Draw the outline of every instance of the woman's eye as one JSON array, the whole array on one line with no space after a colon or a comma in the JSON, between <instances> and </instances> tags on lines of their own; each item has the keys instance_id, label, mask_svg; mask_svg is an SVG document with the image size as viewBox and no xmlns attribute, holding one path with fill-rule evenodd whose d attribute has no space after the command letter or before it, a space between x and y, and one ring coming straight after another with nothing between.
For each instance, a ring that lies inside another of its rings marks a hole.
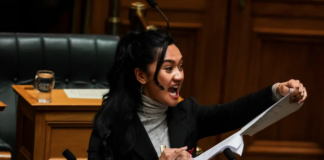
<instances>
[{"instance_id":1,"label":"woman's eye","mask_svg":"<svg viewBox=\"0 0 324 160\"><path fill-rule=\"evenodd\" d=\"M165 68L167 71L171 71L172 69L172 67L167 67Z\"/></svg>"},{"instance_id":2,"label":"woman's eye","mask_svg":"<svg viewBox=\"0 0 324 160\"><path fill-rule=\"evenodd\" d=\"M183 69L183 65L182 63L179 67L179 69Z\"/></svg>"}]
</instances>

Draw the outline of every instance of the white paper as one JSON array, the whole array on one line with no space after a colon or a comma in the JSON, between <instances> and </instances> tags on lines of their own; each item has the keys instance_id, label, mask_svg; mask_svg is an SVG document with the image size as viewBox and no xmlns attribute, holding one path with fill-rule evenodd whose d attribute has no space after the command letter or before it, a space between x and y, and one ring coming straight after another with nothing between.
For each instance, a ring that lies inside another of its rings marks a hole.
<instances>
[{"instance_id":1,"label":"white paper","mask_svg":"<svg viewBox=\"0 0 324 160\"><path fill-rule=\"evenodd\" d=\"M276 122L290 114L298 110L303 104L292 103L288 103L290 102L290 97L292 90L291 88L291 92L283 98L281 99L265 111L255 118L241 129L242 135L247 135L252 136L256 133L262 130L272 124Z\"/></svg>"},{"instance_id":2,"label":"white paper","mask_svg":"<svg viewBox=\"0 0 324 160\"><path fill-rule=\"evenodd\" d=\"M293 89L291 89L289 94L284 97L277 102L269 108L255 118L247 124L240 130L226 139L216 145L200 155L197 157L193 159L198 160L206 160L211 158L221 152L227 148L229 148L235 153L241 156L244 148L243 135L248 135L252 136L256 133L260 131L279 120L297 110L303 105L301 104L293 103L289 103L292 90Z\"/></svg>"},{"instance_id":3,"label":"white paper","mask_svg":"<svg viewBox=\"0 0 324 160\"><path fill-rule=\"evenodd\" d=\"M229 148L234 152L241 155L241 154L243 151L244 146L243 139L242 135L240 133L236 132L236 133L229 137L224 140L208 150L203 153L197 157L194 158L194 160L205 160L209 159L213 157L219 153L224 151L227 148Z\"/></svg>"},{"instance_id":4,"label":"white paper","mask_svg":"<svg viewBox=\"0 0 324 160\"><path fill-rule=\"evenodd\" d=\"M102 99L104 94L107 94L109 91L109 89L64 89L64 91L66 94L68 98L72 98L87 99Z\"/></svg>"}]
</instances>

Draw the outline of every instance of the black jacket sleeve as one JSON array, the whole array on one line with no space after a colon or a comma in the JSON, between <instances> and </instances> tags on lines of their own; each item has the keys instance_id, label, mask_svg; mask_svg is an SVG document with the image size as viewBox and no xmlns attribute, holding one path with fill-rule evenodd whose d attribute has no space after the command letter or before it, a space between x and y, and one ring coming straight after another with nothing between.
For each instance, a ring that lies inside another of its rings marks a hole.
<instances>
[{"instance_id":1,"label":"black jacket sleeve","mask_svg":"<svg viewBox=\"0 0 324 160\"><path fill-rule=\"evenodd\" d=\"M198 139L223 133L242 127L273 104L275 103L272 98L272 85L266 88L259 91L240 98L235 101L228 103L216 105L210 105L198 106L197 102L191 97L193 108L196 113L198 133Z\"/></svg>"},{"instance_id":2,"label":"black jacket sleeve","mask_svg":"<svg viewBox=\"0 0 324 160\"><path fill-rule=\"evenodd\" d=\"M101 138L93 131L90 138L89 144L89 148L87 152L88 152L88 160L103 160L99 155L99 145L101 141Z\"/></svg>"}]
</instances>

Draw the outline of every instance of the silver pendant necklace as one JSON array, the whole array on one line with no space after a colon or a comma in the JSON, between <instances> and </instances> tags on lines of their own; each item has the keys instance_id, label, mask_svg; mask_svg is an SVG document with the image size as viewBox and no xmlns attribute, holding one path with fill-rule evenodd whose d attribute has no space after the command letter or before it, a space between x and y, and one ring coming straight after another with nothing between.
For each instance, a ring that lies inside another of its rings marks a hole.
<instances>
[{"instance_id":1,"label":"silver pendant necklace","mask_svg":"<svg viewBox=\"0 0 324 160\"><path fill-rule=\"evenodd\" d=\"M161 144L160 147L160 154L161 152L161 155L166 147L166 145Z\"/></svg>"}]
</instances>

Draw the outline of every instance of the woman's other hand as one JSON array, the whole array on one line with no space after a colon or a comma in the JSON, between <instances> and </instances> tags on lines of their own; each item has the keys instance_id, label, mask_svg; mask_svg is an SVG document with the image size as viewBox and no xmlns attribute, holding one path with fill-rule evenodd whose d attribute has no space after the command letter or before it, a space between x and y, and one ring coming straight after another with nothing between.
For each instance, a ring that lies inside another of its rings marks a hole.
<instances>
[{"instance_id":1,"label":"woman's other hand","mask_svg":"<svg viewBox=\"0 0 324 160\"><path fill-rule=\"evenodd\" d=\"M192 156L189 152L185 151L182 151L176 158L176 160L192 160Z\"/></svg>"},{"instance_id":2,"label":"woman's other hand","mask_svg":"<svg viewBox=\"0 0 324 160\"><path fill-rule=\"evenodd\" d=\"M190 154L186 151L187 147L184 147L180 148L165 148L160 157L159 160L190 160L192 159L191 154Z\"/></svg>"},{"instance_id":3,"label":"woman's other hand","mask_svg":"<svg viewBox=\"0 0 324 160\"><path fill-rule=\"evenodd\" d=\"M307 93L306 89L300 81L292 79L286 82L280 83L279 82L276 86L276 91L279 95L284 96L285 96L290 93L290 88L293 88L292 97L291 95L290 102L292 103L296 103L297 101L297 104L303 103L307 97Z\"/></svg>"}]
</instances>

